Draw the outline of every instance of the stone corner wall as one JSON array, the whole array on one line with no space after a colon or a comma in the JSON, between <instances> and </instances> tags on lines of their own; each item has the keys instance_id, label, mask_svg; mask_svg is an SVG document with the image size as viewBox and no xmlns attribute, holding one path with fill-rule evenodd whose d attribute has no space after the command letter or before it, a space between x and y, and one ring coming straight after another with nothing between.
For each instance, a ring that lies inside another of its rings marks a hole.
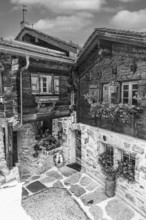
<instances>
[{"instance_id":1,"label":"stone corner wall","mask_svg":"<svg viewBox=\"0 0 146 220\"><path fill-rule=\"evenodd\" d=\"M37 130L36 125L35 123L30 123L23 125L23 126L18 132L18 145L19 153L18 154L20 173L21 177L27 175L40 174L46 171L54 165L53 159L53 155L43 154L42 152L37 156L39 157L34 157L33 154L35 153L34 149L34 145L37 143L36 138L35 140Z\"/></svg>"},{"instance_id":2,"label":"stone corner wall","mask_svg":"<svg viewBox=\"0 0 146 220\"><path fill-rule=\"evenodd\" d=\"M118 150L123 150L129 153L134 153L136 161L135 170L135 177L136 183L129 183L128 181L121 178L117 180L117 184L116 193L121 197L144 216L146 217L146 172L146 141L134 138L126 135L122 135L117 133L94 127L79 123L80 124L75 124L71 126L74 130L76 128L81 130L81 140L82 148L81 150L82 158L81 160L82 170L87 173L94 178L104 186L105 182L105 176L102 172L101 168L98 162L98 157L103 151L105 144L111 145L114 149L114 164L118 160L117 156L118 154ZM72 140L69 141L72 142Z\"/></svg>"},{"instance_id":3,"label":"stone corner wall","mask_svg":"<svg viewBox=\"0 0 146 220\"><path fill-rule=\"evenodd\" d=\"M72 154L71 150L72 148L72 127L76 125L76 112L73 112L70 117L65 117L53 119L53 127L52 131L53 135L56 139L58 139L60 134L61 134L61 138L63 154L65 161L66 164L69 164L71 162Z\"/></svg>"}]
</instances>

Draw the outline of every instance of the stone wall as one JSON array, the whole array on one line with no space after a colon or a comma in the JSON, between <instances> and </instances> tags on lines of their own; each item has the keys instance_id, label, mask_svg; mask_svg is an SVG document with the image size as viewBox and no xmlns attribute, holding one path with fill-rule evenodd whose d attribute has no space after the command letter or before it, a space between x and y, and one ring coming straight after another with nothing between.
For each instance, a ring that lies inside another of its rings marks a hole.
<instances>
[{"instance_id":1,"label":"stone wall","mask_svg":"<svg viewBox=\"0 0 146 220\"><path fill-rule=\"evenodd\" d=\"M134 153L136 159L135 172L135 183L128 183L128 181L121 178L117 179L117 184L116 193L124 199L132 206L139 211L146 217L146 200L145 202L146 193L146 147L145 149L146 142L139 139L109 131L95 127L85 125L80 123L73 126L73 130L76 127L81 130L82 144L82 170L90 175L104 185L105 181L105 176L102 172L100 165L98 163L98 159L99 155L103 152L104 146L106 144L108 144L114 148L114 164L116 165L118 159L119 150L123 150L128 153Z\"/></svg>"},{"instance_id":2,"label":"stone wall","mask_svg":"<svg viewBox=\"0 0 146 220\"><path fill-rule=\"evenodd\" d=\"M35 123L31 123L29 124L23 125L23 126L18 132L18 136L17 141L18 139L18 145L19 153L18 157L20 169L21 177L27 175L36 174L40 174L44 172L50 168L54 165L53 159L53 155L51 154L46 154L41 151L40 152L37 158L32 155L35 153L34 149L34 145L38 142L35 138L36 136L37 128Z\"/></svg>"},{"instance_id":3,"label":"stone wall","mask_svg":"<svg viewBox=\"0 0 146 220\"><path fill-rule=\"evenodd\" d=\"M73 135L71 127L77 124L73 123L76 122L76 113L74 112L70 117L66 117L55 119L53 119L53 127L52 132L54 137L57 139L59 138L60 126L62 129L62 141L61 139L62 145L63 153L65 161L66 165L67 164L71 163L74 155L72 155L73 151L75 151L75 147L74 149L75 143L75 139L72 138ZM74 142L74 143L72 142L73 140ZM75 133L74 136L75 138Z\"/></svg>"},{"instance_id":4,"label":"stone wall","mask_svg":"<svg viewBox=\"0 0 146 220\"><path fill-rule=\"evenodd\" d=\"M17 180L19 182L20 180L19 171L17 166L13 167L10 171L7 165L5 152L4 139L4 134L3 129L0 125L0 187L3 187L8 185L10 181Z\"/></svg>"},{"instance_id":5,"label":"stone wall","mask_svg":"<svg viewBox=\"0 0 146 220\"><path fill-rule=\"evenodd\" d=\"M145 202L146 193L146 147L145 149L146 143L145 141L128 136L109 131L99 128L87 125L80 123L71 123L71 117L55 119L53 121L53 127L54 135L58 136L58 123L61 123L63 128L63 137L65 137L63 144L63 149L65 158L68 163L72 161L72 150L75 146L74 144L75 140L75 136L71 134L77 129L81 131L81 161L82 171L87 173L99 182L104 186L106 176L104 175L98 162L99 155L104 151L105 144L108 144L114 148L114 165L116 166L119 159L119 151L122 150L127 153L133 153L135 156L135 183L129 183L128 180L125 180L120 177L117 181L116 193L143 215L146 216L146 200Z\"/></svg>"}]
</instances>

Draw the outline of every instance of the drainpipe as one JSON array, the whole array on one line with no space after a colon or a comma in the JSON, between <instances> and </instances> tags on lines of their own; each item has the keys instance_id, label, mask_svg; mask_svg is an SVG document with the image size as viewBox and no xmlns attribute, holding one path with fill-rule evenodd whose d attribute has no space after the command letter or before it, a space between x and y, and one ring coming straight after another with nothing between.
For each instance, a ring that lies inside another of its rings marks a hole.
<instances>
[{"instance_id":1,"label":"drainpipe","mask_svg":"<svg viewBox=\"0 0 146 220\"><path fill-rule=\"evenodd\" d=\"M26 70L28 69L29 65L29 56L28 55L24 58L26 58L26 65L25 66L21 68L20 73L20 94L21 108L20 123L20 128L23 124L23 98L22 83L22 73Z\"/></svg>"}]
</instances>

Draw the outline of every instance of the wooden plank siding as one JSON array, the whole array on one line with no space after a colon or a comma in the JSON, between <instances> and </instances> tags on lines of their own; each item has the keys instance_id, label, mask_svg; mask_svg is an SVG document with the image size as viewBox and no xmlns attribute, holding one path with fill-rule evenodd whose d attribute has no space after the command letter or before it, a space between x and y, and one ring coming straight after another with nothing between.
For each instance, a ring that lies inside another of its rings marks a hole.
<instances>
[{"instance_id":1,"label":"wooden plank siding","mask_svg":"<svg viewBox=\"0 0 146 220\"><path fill-rule=\"evenodd\" d=\"M144 139L146 139L146 77L146 62L145 57L146 53L146 49L130 45L123 44L110 42L106 43L108 42L101 41L101 48L111 50L111 54L107 55L107 54L98 55L97 47L92 51L76 69L80 78L80 84L78 94L78 122L94 126L98 126L108 130ZM87 101L84 97L89 91L90 86L95 85L100 89L100 101L104 100L103 99L103 85L110 82L115 80L119 82L121 86L123 82L138 82L138 97L142 98L139 101L143 109L143 112L141 112L139 117L132 121L128 124L114 124L107 119L102 118L101 122L99 119L95 120L90 115L90 106ZM134 73L130 68L134 61L138 67ZM113 67L117 67L117 75L113 74Z\"/></svg>"},{"instance_id":2,"label":"wooden plank siding","mask_svg":"<svg viewBox=\"0 0 146 220\"><path fill-rule=\"evenodd\" d=\"M28 69L22 73L22 87L23 95L22 93L23 103L23 114L37 114L37 104L35 100L36 95L33 94L31 88L31 74L39 74L59 76L59 89L60 91L58 95L58 100L55 104L55 108L53 109L54 117L58 111L62 112L61 115L69 114L68 110L70 103L70 93L68 89L70 75L70 71L73 64L70 65L54 61L54 62L47 61L30 58L30 64ZM2 90L3 90L2 94L4 102L0 104L0 118L10 118L14 116L18 113L20 116L20 107L21 103L20 96L20 72L21 68L25 65L24 63L25 59L24 57L8 55L0 53L0 60L4 67L4 71L1 73L2 77ZM14 58L19 60L19 70L12 71L12 61ZM43 117L48 117L48 112L43 111ZM53 117L53 114L50 114L50 117Z\"/></svg>"}]
</instances>

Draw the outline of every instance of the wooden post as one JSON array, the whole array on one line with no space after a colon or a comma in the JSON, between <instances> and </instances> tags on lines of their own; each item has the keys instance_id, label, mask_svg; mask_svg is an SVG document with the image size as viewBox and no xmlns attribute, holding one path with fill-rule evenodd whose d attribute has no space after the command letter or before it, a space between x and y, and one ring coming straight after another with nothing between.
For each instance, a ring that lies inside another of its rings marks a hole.
<instances>
[{"instance_id":1,"label":"wooden post","mask_svg":"<svg viewBox=\"0 0 146 220\"><path fill-rule=\"evenodd\" d=\"M5 147L6 151L5 149L6 155L6 159L8 168L10 168L9 157L9 143L8 138L9 140L8 128L8 124L6 121L5 125L4 129L5 127Z\"/></svg>"},{"instance_id":2,"label":"wooden post","mask_svg":"<svg viewBox=\"0 0 146 220\"><path fill-rule=\"evenodd\" d=\"M9 146L9 157L10 169L14 168L13 167L13 127L11 123L8 124L9 140L8 138Z\"/></svg>"},{"instance_id":3,"label":"wooden post","mask_svg":"<svg viewBox=\"0 0 146 220\"><path fill-rule=\"evenodd\" d=\"M6 157L7 165L9 169L12 169L13 165L13 129L12 125L7 122L5 126L5 141L6 147L5 145L6 149Z\"/></svg>"}]
</instances>

